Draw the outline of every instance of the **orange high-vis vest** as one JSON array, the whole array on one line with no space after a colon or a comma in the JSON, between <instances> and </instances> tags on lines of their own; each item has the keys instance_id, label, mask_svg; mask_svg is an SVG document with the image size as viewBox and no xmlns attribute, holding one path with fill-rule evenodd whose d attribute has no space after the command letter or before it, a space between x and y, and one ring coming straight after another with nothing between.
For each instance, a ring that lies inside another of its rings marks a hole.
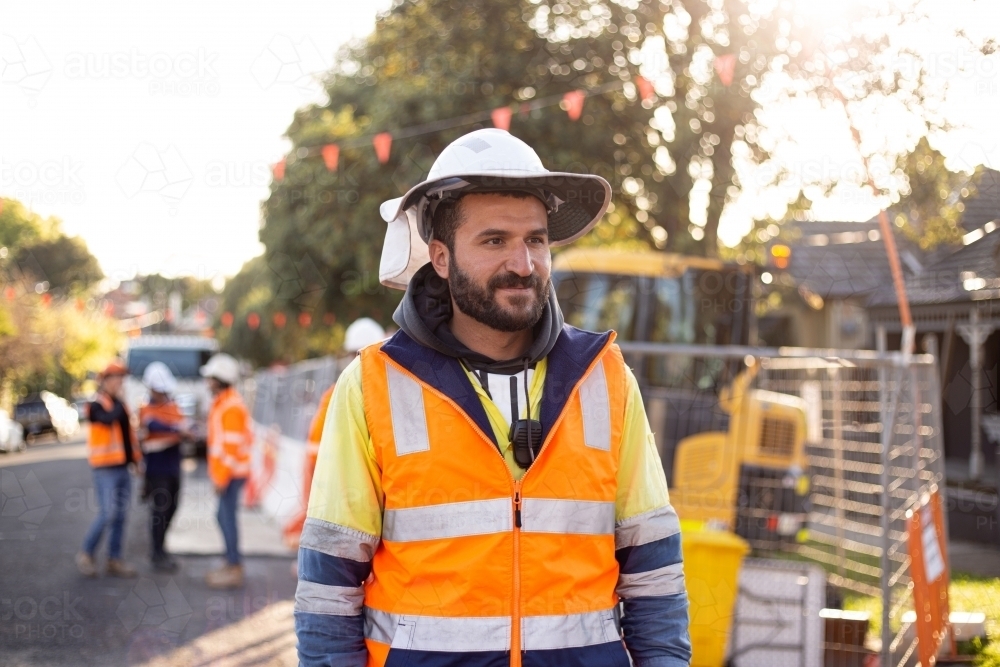
<instances>
[{"instance_id":1,"label":"orange high-vis vest","mask_svg":"<svg viewBox=\"0 0 1000 667\"><path fill-rule=\"evenodd\" d=\"M180 433L161 432L153 433L148 432L148 425L154 420L180 429L186 420L175 402L168 400L158 404L147 403L140 407L139 416L140 425L146 430L146 435L142 443L142 448L145 453L159 452L182 442Z\"/></svg>"},{"instance_id":2,"label":"orange high-vis vest","mask_svg":"<svg viewBox=\"0 0 1000 667\"><path fill-rule=\"evenodd\" d=\"M251 417L240 395L234 388L230 387L219 394L215 399L209 413L207 428L208 467L209 476L215 487L225 487L231 479L244 479L249 476L251 463L251 448L254 440Z\"/></svg>"},{"instance_id":3,"label":"orange high-vis vest","mask_svg":"<svg viewBox=\"0 0 1000 667\"><path fill-rule=\"evenodd\" d=\"M460 664L451 660L463 655L463 664L524 666L569 664L614 667L629 665L617 618L619 566L615 558L616 472L624 424L627 378L623 359L611 335L597 337L586 367L571 359L550 360L541 417L547 429L539 455L520 481L515 481L485 425L472 417L479 396L459 388L462 382L416 358L405 367L376 345L360 352L365 413L385 495L381 540L372 560L372 574L364 589L365 638L370 666ZM577 370L562 373L573 362Z\"/></svg>"},{"instance_id":4,"label":"orange high-vis vest","mask_svg":"<svg viewBox=\"0 0 1000 667\"><path fill-rule=\"evenodd\" d=\"M88 447L88 460L91 467L105 467L125 464L127 460L124 445L124 438L120 422L116 421L110 425L92 421L89 426ZM107 412L114 408L113 398L99 391L94 401L101 404ZM138 463L142 458L135 432L130 431L131 440L132 460ZM124 411L128 416L128 410L126 406Z\"/></svg>"}]
</instances>

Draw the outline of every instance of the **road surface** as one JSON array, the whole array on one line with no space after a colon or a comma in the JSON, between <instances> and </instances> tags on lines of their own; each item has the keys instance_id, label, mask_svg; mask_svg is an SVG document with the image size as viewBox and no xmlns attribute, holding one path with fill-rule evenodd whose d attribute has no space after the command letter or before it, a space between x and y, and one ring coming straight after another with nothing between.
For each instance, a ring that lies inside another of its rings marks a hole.
<instances>
[{"instance_id":1,"label":"road surface","mask_svg":"<svg viewBox=\"0 0 1000 667\"><path fill-rule=\"evenodd\" d=\"M296 583L291 571L293 557L279 548L251 551L245 562L247 581L244 590L220 592L207 589L203 582L205 572L222 562L213 552L221 541L214 526L211 494L197 494L182 500L181 521L175 522L171 542L193 546L178 558L182 569L174 574L154 573L149 564L148 508L133 495L125 537L125 558L140 570L137 579L83 578L77 573L73 559L97 510L83 440L70 443L47 442L31 446L26 453L0 455L0 664L4 667L82 665L216 666L223 665L291 666L296 664L291 608ZM280 545L279 527L245 509L241 517L251 542ZM185 471L187 489L207 488L203 468ZM98 550L100 564L107 556L104 542Z\"/></svg>"}]
</instances>

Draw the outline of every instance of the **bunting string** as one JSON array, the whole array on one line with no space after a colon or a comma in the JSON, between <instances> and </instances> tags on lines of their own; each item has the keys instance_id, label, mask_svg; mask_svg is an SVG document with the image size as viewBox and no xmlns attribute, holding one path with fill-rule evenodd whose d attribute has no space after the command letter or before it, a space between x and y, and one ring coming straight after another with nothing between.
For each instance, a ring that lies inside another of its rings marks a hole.
<instances>
[{"instance_id":1,"label":"bunting string","mask_svg":"<svg viewBox=\"0 0 1000 667\"><path fill-rule=\"evenodd\" d=\"M565 110L571 121L577 121L581 116L586 98L620 90L628 83L633 83L642 102L649 102L656 98L653 82L636 75L631 81L614 81L592 89L576 89L565 93L538 98L515 105L502 106L489 110L475 112L452 118L433 121L392 131L385 131L312 146L304 146L297 148L297 160L321 155L327 168L330 172L338 170L340 150L373 146L379 163L386 164L390 157L392 144L395 140L411 138L463 126L490 121L496 128L508 130L515 109L522 115L544 108L558 105ZM735 54L721 54L715 58L714 69L721 83L727 87L732 83L737 59ZM280 182L285 176L286 158L271 166L274 179Z\"/></svg>"}]
</instances>

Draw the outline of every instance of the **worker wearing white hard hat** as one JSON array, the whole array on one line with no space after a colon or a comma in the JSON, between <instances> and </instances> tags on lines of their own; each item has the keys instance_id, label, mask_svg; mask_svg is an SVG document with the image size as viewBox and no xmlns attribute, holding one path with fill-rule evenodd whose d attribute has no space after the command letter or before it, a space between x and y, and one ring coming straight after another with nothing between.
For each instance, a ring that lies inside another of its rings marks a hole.
<instances>
[{"instance_id":1,"label":"worker wearing white hard hat","mask_svg":"<svg viewBox=\"0 0 1000 667\"><path fill-rule=\"evenodd\" d=\"M601 219L611 201L611 190L607 180L597 175L547 171L533 148L501 129L482 129L468 134L449 144L436 159L425 181L413 187L401 197L385 201L380 207L381 216L388 224L380 267L380 281L387 286L405 290L414 273L429 261L427 244L432 240L434 213L441 203L475 192L515 192L532 194L545 206L549 245L554 247L568 244L584 235Z\"/></svg>"},{"instance_id":2,"label":"worker wearing white hard hat","mask_svg":"<svg viewBox=\"0 0 1000 667\"><path fill-rule=\"evenodd\" d=\"M175 377L166 364L158 361L154 361L149 364L143 373L143 384L151 391L166 395L173 395L177 386L177 382Z\"/></svg>"},{"instance_id":3,"label":"worker wearing white hard hat","mask_svg":"<svg viewBox=\"0 0 1000 667\"><path fill-rule=\"evenodd\" d=\"M243 585L243 570L239 544L236 515L240 494L250 474L251 450L254 440L251 417L236 387L240 379L240 363L229 354L219 353L212 356L200 372L206 379L213 397L207 423L208 472L219 499L217 517L225 543L226 559L225 565L205 575L208 587L220 589L236 588Z\"/></svg>"},{"instance_id":4,"label":"worker wearing white hard hat","mask_svg":"<svg viewBox=\"0 0 1000 667\"><path fill-rule=\"evenodd\" d=\"M372 319L367 317L363 317L355 321L348 326L345 332L344 347L345 351L355 353L367 346L378 342L384 339L386 335L385 331L382 326Z\"/></svg>"},{"instance_id":5,"label":"worker wearing white hard hat","mask_svg":"<svg viewBox=\"0 0 1000 667\"><path fill-rule=\"evenodd\" d=\"M190 435L190 422L183 414L173 398L177 385L176 379L166 364L156 361L149 364L143 373L143 383L149 391L149 398L139 411L140 426L138 438L143 451L145 466L145 480L142 496L150 505L151 562L154 570L162 572L172 572L177 570L178 564L165 550L165 537L178 505L181 482L181 442Z\"/></svg>"},{"instance_id":6,"label":"worker wearing white hard hat","mask_svg":"<svg viewBox=\"0 0 1000 667\"><path fill-rule=\"evenodd\" d=\"M301 532L304 525L311 487L319 453L320 444L330 404L336 384L329 387L322 395L310 425L306 443L306 453L303 472L302 503L300 510L286 524L283 530L284 540L290 548L298 548ZM373 319L365 317L356 320L347 327L343 346L345 352L352 355L364 348L384 340L386 336L385 330Z\"/></svg>"},{"instance_id":7,"label":"worker wearing white hard hat","mask_svg":"<svg viewBox=\"0 0 1000 667\"><path fill-rule=\"evenodd\" d=\"M572 242L597 224L610 203L610 186L601 176L547 171L533 148L504 131L488 128L457 138L440 153L425 181L380 208L388 226L380 271L382 284L407 290L392 319L401 329L383 344L365 347L340 377L330 405L301 542L295 613L300 664L490 665L494 664L615 666L627 664L688 665L691 655L679 528L636 381L609 332L587 332L565 325L551 279L551 247Z\"/></svg>"}]
</instances>

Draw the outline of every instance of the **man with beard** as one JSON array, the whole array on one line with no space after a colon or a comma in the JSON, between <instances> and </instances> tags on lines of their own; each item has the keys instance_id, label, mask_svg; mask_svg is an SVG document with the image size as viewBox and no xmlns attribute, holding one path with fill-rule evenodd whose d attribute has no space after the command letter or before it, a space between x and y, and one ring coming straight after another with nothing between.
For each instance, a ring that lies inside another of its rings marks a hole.
<instances>
[{"instance_id":1,"label":"man with beard","mask_svg":"<svg viewBox=\"0 0 1000 667\"><path fill-rule=\"evenodd\" d=\"M614 342L614 332L590 333L565 325L550 281L550 247L575 241L600 220L610 200L610 186L599 176L547 172L532 149L502 130L480 130L456 139L435 161L427 180L381 208L389 224L380 275L384 284L407 289L394 318L401 330L386 342L366 347L341 376L331 401L300 545L295 615L301 665L340 665L625 667L678 667L691 661L679 527L636 383Z\"/></svg>"}]
</instances>

